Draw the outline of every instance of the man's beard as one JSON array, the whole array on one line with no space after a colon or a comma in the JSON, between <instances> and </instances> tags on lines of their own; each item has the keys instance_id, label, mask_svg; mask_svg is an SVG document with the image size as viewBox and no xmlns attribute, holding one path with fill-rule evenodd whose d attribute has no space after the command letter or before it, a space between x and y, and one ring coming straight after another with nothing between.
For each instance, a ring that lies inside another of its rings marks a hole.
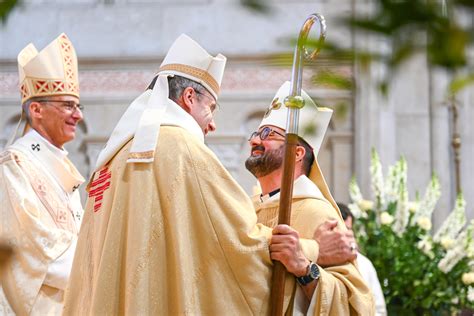
<instances>
[{"instance_id":1,"label":"man's beard","mask_svg":"<svg viewBox=\"0 0 474 316\"><path fill-rule=\"evenodd\" d=\"M284 152L285 148L283 144L278 149L267 150L262 146L256 146L252 148L252 153L256 148L264 153L258 156L252 156L248 157L245 163L246 168L256 177L259 178L267 175L281 167L283 163Z\"/></svg>"}]
</instances>

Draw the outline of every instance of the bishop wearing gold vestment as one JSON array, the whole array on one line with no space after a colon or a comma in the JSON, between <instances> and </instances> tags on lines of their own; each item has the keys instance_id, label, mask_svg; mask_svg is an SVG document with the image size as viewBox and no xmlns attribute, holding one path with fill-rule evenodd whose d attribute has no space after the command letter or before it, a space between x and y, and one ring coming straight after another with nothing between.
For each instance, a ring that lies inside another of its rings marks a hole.
<instances>
[{"instance_id":1,"label":"bishop wearing gold vestment","mask_svg":"<svg viewBox=\"0 0 474 316\"><path fill-rule=\"evenodd\" d=\"M198 44L186 35L181 35L173 44L161 65L155 82L130 105L120 120L100 155L93 175L88 186L88 197L83 225L80 234L64 311L65 315L265 315L269 312L269 293L272 268L269 251L272 229L259 224L251 200L204 143L204 135L216 129L213 117L224 71L226 59L223 55L211 56ZM305 256L314 261L317 255L316 241L301 239L300 243Z\"/></svg>"}]
</instances>

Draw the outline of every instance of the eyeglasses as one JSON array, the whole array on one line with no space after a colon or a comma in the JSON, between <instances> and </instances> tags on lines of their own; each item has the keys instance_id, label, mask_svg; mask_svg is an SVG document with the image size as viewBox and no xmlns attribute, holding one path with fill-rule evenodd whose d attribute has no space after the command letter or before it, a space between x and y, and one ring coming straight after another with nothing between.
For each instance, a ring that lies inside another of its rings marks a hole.
<instances>
[{"instance_id":1,"label":"eyeglasses","mask_svg":"<svg viewBox=\"0 0 474 316\"><path fill-rule=\"evenodd\" d=\"M280 136L284 137L286 136L269 127L265 127L260 131L256 131L251 134L248 140L249 141L258 136L259 136L261 140L265 140L266 139L270 136L272 136L275 134L279 135Z\"/></svg>"},{"instance_id":2,"label":"eyeglasses","mask_svg":"<svg viewBox=\"0 0 474 316\"><path fill-rule=\"evenodd\" d=\"M84 108L84 106L78 103L76 103L73 101L50 100L38 100L35 102L42 103L60 103L63 105L59 108L66 110L65 111L73 113L74 112L80 110L82 111Z\"/></svg>"},{"instance_id":3,"label":"eyeglasses","mask_svg":"<svg viewBox=\"0 0 474 316\"><path fill-rule=\"evenodd\" d=\"M195 89L193 90L198 94L206 97L210 99L215 103L215 105L212 109L212 105L211 108L211 112L214 114L220 107L219 103L212 97L206 94Z\"/></svg>"}]
</instances>

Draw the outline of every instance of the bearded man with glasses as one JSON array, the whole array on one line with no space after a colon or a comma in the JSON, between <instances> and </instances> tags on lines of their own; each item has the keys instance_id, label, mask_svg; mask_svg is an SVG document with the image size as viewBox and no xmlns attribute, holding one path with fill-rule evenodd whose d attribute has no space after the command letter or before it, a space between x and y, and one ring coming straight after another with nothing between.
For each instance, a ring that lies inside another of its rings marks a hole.
<instances>
[{"instance_id":1,"label":"bearded man with glasses","mask_svg":"<svg viewBox=\"0 0 474 316\"><path fill-rule=\"evenodd\" d=\"M0 293L0 314L35 315L58 315L62 313L64 294L69 278L83 211L78 190L84 179L72 163L67 157L68 153L63 146L75 138L77 125L83 118L82 107L79 103L79 93L77 59L73 45L65 34L62 34L39 53L31 43L18 54L22 111L20 122L26 120L23 136L19 138L0 155L0 214L2 221L0 228L0 236L13 248L14 256L5 266ZM15 130L10 142L14 140L17 131Z\"/></svg>"},{"instance_id":2,"label":"bearded man with glasses","mask_svg":"<svg viewBox=\"0 0 474 316\"><path fill-rule=\"evenodd\" d=\"M296 156L292 209L290 224L294 234L302 238L315 238L320 248L317 260L312 261L302 256L287 262L280 260L284 255L283 248L269 245L272 259L281 261L287 269L288 273L285 289L292 288L295 294L292 299L296 314L313 315L374 315L374 306L372 294L357 269L355 261L356 257L353 234L348 234L339 210L326 184L315 155L319 150L333 110L318 107L303 90L302 95L305 101L305 106L300 112L300 126L309 123L315 127L315 133L298 137ZM250 154L245 163L247 169L258 179L262 192L253 199L259 223L271 227L276 227L278 220L281 179L283 175L284 144L287 113L287 109L282 105L290 90L290 82L285 82L280 88L265 114L258 131L252 133L249 139ZM342 238L348 242L339 242Z\"/></svg>"}]
</instances>

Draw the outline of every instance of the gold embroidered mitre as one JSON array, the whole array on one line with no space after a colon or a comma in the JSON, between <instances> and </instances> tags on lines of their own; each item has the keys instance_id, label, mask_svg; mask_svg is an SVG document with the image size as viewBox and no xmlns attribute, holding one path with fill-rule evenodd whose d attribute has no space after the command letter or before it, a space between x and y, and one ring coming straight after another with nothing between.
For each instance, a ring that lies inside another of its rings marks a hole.
<instances>
[{"instance_id":1,"label":"gold embroidered mitre","mask_svg":"<svg viewBox=\"0 0 474 316\"><path fill-rule=\"evenodd\" d=\"M74 47L68 37L63 33L38 53L33 43L28 45L18 54L19 79L22 105L26 101L33 97L57 95L71 95L79 97L78 67L77 62L77 58Z\"/></svg>"},{"instance_id":2,"label":"gold embroidered mitre","mask_svg":"<svg viewBox=\"0 0 474 316\"><path fill-rule=\"evenodd\" d=\"M212 56L196 42L187 35L181 34L175 41L170 48L160 67L158 75L178 75L192 80L198 82L204 86L214 97L217 100L219 93L226 62L226 58L223 54L218 54L214 57Z\"/></svg>"}]
</instances>

